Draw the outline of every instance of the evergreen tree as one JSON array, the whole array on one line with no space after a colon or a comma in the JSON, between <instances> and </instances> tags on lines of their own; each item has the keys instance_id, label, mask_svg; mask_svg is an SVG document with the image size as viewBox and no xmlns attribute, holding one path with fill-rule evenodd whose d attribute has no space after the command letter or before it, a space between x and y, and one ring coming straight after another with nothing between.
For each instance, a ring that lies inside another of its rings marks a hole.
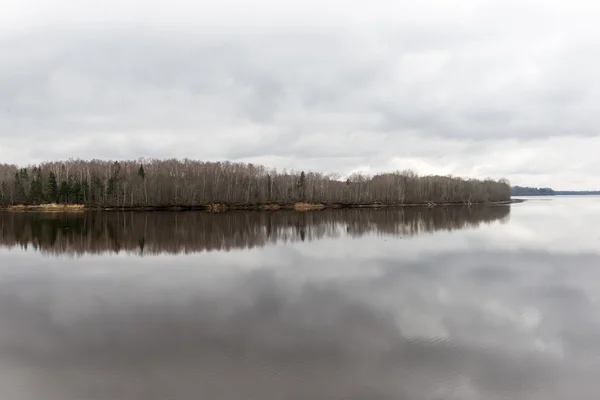
<instances>
[{"instance_id":1,"label":"evergreen tree","mask_svg":"<svg viewBox=\"0 0 600 400\"><path fill-rule=\"evenodd\" d=\"M59 199L58 198L58 187L56 177L54 173L50 172L49 174L47 183L46 188L46 195L45 197L47 201L57 203Z\"/></svg>"},{"instance_id":2,"label":"evergreen tree","mask_svg":"<svg viewBox=\"0 0 600 400\"><path fill-rule=\"evenodd\" d=\"M272 178L270 174L267 174L267 200L270 201L272 200L272 188L273 184L272 182Z\"/></svg>"},{"instance_id":3,"label":"evergreen tree","mask_svg":"<svg viewBox=\"0 0 600 400\"><path fill-rule=\"evenodd\" d=\"M40 204L44 202L44 196L43 185L41 181L42 180L35 179L31 181L30 186L29 201L33 204Z\"/></svg>"},{"instance_id":4,"label":"evergreen tree","mask_svg":"<svg viewBox=\"0 0 600 400\"><path fill-rule=\"evenodd\" d=\"M145 171L143 167L143 165L140 165L140 166L138 170L138 176L140 176L143 181L145 178Z\"/></svg>"},{"instance_id":5,"label":"evergreen tree","mask_svg":"<svg viewBox=\"0 0 600 400\"><path fill-rule=\"evenodd\" d=\"M68 181L63 181L60 186L58 195L59 199L59 202L64 203L69 203L71 192L71 187Z\"/></svg>"},{"instance_id":6,"label":"evergreen tree","mask_svg":"<svg viewBox=\"0 0 600 400\"><path fill-rule=\"evenodd\" d=\"M305 200L306 196L306 189L305 191L306 185L306 181L305 172L303 171L302 170L298 184L298 194L301 200Z\"/></svg>"},{"instance_id":7,"label":"evergreen tree","mask_svg":"<svg viewBox=\"0 0 600 400\"><path fill-rule=\"evenodd\" d=\"M30 184L29 197L29 202L33 204L40 204L44 202L44 191L42 178L41 173L41 168L35 166L32 171L32 179Z\"/></svg>"},{"instance_id":8,"label":"evergreen tree","mask_svg":"<svg viewBox=\"0 0 600 400\"><path fill-rule=\"evenodd\" d=\"M138 170L138 174L141 178L143 182L144 194L144 199L146 205L148 202L147 186L146 177L145 171L142 164L140 164L140 168Z\"/></svg>"},{"instance_id":9,"label":"evergreen tree","mask_svg":"<svg viewBox=\"0 0 600 400\"><path fill-rule=\"evenodd\" d=\"M121 179L121 166L119 162L114 162L112 167L112 176L109 178L107 188L107 194L111 202L117 202L117 206L120 199L119 186Z\"/></svg>"}]
</instances>

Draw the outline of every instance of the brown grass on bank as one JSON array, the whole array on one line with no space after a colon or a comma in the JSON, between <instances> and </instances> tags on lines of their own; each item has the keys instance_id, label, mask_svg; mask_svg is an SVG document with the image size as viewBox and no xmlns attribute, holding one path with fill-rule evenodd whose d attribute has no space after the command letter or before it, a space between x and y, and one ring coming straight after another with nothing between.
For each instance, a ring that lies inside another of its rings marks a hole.
<instances>
[{"instance_id":1,"label":"brown grass on bank","mask_svg":"<svg viewBox=\"0 0 600 400\"><path fill-rule=\"evenodd\" d=\"M16 205L11 205L6 208L7 211L17 212L30 211L57 212L79 212L84 211L84 205L80 204L66 204L46 203L48 204L26 205L22 204Z\"/></svg>"},{"instance_id":2,"label":"brown grass on bank","mask_svg":"<svg viewBox=\"0 0 600 400\"><path fill-rule=\"evenodd\" d=\"M294 208L297 212L298 211L321 210L325 208L325 205L321 203L313 203L301 202L297 202L295 203L294 204Z\"/></svg>"},{"instance_id":3,"label":"brown grass on bank","mask_svg":"<svg viewBox=\"0 0 600 400\"><path fill-rule=\"evenodd\" d=\"M207 211L214 212L220 212L227 211L228 208L227 205L218 203L211 203L206 206Z\"/></svg>"}]
</instances>

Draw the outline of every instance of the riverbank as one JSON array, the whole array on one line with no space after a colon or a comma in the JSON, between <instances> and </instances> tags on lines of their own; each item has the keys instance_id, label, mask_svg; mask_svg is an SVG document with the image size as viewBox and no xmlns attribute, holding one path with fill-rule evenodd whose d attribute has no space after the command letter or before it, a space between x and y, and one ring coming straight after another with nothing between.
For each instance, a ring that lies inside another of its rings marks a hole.
<instances>
[{"instance_id":1,"label":"riverbank","mask_svg":"<svg viewBox=\"0 0 600 400\"><path fill-rule=\"evenodd\" d=\"M382 203L362 204L330 203L332 204L320 203L298 202L282 204L277 203L255 204L235 204L213 203L204 205L142 206L111 207L97 206L86 206L82 204L54 204L56 203L33 205L12 205L0 207L0 211L17 212L68 212L99 211L199 211L214 212L237 211L271 211L284 210L307 211L316 211L326 209L361 208L388 208L419 207L424 208L492 205L503 205L523 202L522 198L502 201L467 203L463 202L449 203L436 203L432 202L422 203L409 203L387 204Z\"/></svg>"},{"instance_id":2,"label":"riverbank","mask_svg":"<svg viewBox=\"0 0 600 400\"><path fill-rule=\"evenodd\" d=\"M86 209L84 205L80 204L65 204L47 203L49 204L26 205L22 204L5 206L6 207L0 207L0 210L4 211L13 212L82 212Z\"/></svg>"}]
</instances>

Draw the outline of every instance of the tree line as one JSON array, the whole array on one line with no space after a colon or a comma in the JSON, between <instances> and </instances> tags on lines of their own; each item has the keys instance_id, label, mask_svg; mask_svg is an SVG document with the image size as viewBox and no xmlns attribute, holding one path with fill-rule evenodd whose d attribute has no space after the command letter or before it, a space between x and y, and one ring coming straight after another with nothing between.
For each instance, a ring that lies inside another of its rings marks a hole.
<instances>
[{"instance_id":1,"label":"tree line","mask_svg":"<svg viewBox=\"0 0 600 400\"><path fill-rule=\"evenodd\" d=\"M459 207L359 209L326 210L316 213L273 212L269 213L253 212L212 213L194 212L181 213L159 212L102 212L92 211L71 214L37 213L0 213L0 246L30 248L50 254L66 254L73 255L130 252L141 254L171 254L207 251L224 251L257 247L283 242L309 241L338 236L343 232L352 237L375 233L379 235L405 237L442 230L451 231L509 219L510 206L491 206Z\"/></svg>"},{"instance_id":2,"label":"tree line","mask_svg":"<svg viewBox=\"0 0 600 400\"><path fill-rule=\"evenodd\" d=\"M372 176L354 174L343 181L339 175L300 171L279 171L254 164L230 162L204 162L186 159L143 159L127 161L71 160L59 162L49 162L23 167L4 164L0 165L0 205L55 203L105 207L145 207L197 206L213 203L236 205L305 202L331 204L374 204L476 203L509 200L512 191L507 180L483 180L467 179L451 176L420 176L410 171L377 174Z\"/></svg>"},{"instance_id":3,"label":"tree line","mask_svg":"<svg viewBox=\"0 0 600 400\"><path fill-rule=\"evenodd\" d=\"M553 189L549 188L524 187L519 186L515 186L511 188L511 194L514 196L553 196L557 193Z\"/></svg>"}]
</instances>

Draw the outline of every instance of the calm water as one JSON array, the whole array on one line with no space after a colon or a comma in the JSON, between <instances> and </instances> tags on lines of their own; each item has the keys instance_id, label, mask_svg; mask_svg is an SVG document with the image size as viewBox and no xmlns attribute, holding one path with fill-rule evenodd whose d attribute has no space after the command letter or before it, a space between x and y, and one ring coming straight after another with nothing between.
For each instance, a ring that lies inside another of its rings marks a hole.
<instances>
[{"instance_id":1,"label":"calm water","mask_svg":"<svg viewBox=\"0 0 600 400\"><path fill-rule=\"evenodd\" d=\"M382 210L336 210L311 213L89 213L81 215L0 214L0 398L13 400L246 399L599 399L600 391L600 198L558 197L512 205L481 208Z\"/></svg>"}]
</instances>

